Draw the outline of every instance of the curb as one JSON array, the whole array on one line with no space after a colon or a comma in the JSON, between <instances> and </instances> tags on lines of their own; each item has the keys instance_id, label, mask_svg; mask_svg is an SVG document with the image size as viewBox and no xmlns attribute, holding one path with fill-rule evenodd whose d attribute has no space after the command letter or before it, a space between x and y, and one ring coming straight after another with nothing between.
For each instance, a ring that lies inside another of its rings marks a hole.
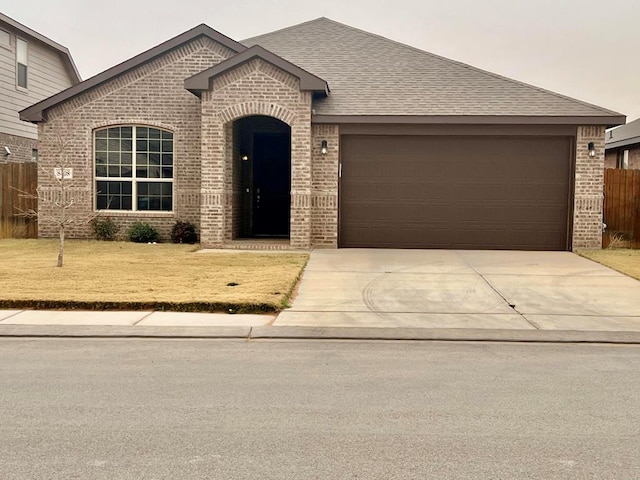
<instances>
[{"instance_id":1,"label":"curb","mask_svg":"<svg viewBox=\"0 0 640 480\"><path fill-rule=\"evenodd\" d=\"M218 327L193 327L115 326L25 325L0 325L0 337L29 338L157 338L212 339L271 340L351 340L384 341L514 342L533 343L593 343L616 344L640 344L640 332L606 331L520 330L466 329L390 328L346 327L311 327L277 326L239 327L232 326Z\"/></svg>"}]
</instances>

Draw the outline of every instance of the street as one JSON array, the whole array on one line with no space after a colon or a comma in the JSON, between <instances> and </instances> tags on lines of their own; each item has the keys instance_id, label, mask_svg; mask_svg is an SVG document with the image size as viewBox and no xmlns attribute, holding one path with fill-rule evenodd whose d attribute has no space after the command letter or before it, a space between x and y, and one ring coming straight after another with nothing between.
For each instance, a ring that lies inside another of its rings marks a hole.
<instances>
[{"instance_id":1,"label":"street","mask_svg":"<svg viewBox=\"0 0 640 480\"><path fill-rule=\"evenodd\" d=\"M640 346L416 342L284 341L115 339L0 339L0 476L1 480L52 479L427 479L638 479L640 472Z\"/></svg>"}]
</instances>

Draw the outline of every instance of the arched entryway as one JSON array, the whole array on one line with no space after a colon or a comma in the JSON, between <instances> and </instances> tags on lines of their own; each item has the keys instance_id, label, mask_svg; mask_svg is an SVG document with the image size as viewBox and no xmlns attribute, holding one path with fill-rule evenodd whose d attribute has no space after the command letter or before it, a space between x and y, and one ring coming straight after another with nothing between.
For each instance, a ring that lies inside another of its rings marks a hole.
<instances>
[{"instance_id":1,"label":"arched entryway","mask_svg":"<svg viewBox=\"0 0 640 480\"><path fill-rule=\"evenodd\" d=\"M233 229L233 239L252 238L290 238L291 201L291 129L289 125L273 117L257 115L240 118L233 122Z\"/></svg>"}]
</instances>

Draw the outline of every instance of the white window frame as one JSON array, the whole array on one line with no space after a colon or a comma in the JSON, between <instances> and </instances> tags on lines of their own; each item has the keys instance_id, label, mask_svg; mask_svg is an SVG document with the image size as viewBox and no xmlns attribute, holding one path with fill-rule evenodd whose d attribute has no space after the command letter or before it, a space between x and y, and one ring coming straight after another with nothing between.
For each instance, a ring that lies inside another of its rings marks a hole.
<instances>
[{"instance_id":1,"label":"white window frame","mask_svg":"<svg viewBox=\"0 0 640 480\"><path fill-rule=\"evenodd\" d=\"M135 213L139 215L147 215L152 216L166 214L172 214L175 212L176 192L176 158L175 154L176 146L176 135L174 131L152 125L138 124L119 124L96 128L93 132L92 136L93 174L93 205L94 211L108 213L114 215L120 214ZM132 127L132 177L105 177L96 175L96 132L120 127ZM151 128L172 134L173 149L172 152L172 176L170 179L166 178L157 178L137 177L136 158L136 133L138 127L143 128ZM97 209L98 196L97 181L131 182L132 186L132 208L128 210L122 209ZM172 210L137 210L137 190L138 182L147 183L171 183L172 187Z\"/></svg>"},{"instance_id":2,"label":"white window frame","mask_svg":"<svg viewBox=\"0 0 640 480\"><path fill-rule=\"evenodd\" d=\"M17 36L16 41L16 73L15 71L16 79L16 88L24 91L28 90L29 86L29 65L28 61L29 53L29 46L27 40L26 40ZM26 68L26 86L21 86L19 83L19 65L24 65ZM25 51L24 54L24 60L26 63L20 61L20 44L24 44Z\"/></svg>"}]
</instances>

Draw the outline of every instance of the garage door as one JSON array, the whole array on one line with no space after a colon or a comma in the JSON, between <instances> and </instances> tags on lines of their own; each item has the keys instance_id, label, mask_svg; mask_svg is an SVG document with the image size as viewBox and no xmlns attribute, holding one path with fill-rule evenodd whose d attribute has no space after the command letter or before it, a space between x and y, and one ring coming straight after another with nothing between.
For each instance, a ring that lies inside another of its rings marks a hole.
<instances>
[{"instance_id":1,"label":"garage door","mask_svg":"<svg viewBox=\"0 0 640 480\"><path fill-rule=\"evenodd\" d=\"M568 137L536 137L380 136L348 135L341 138L342 174L340 188L340 247L499 249L552 250L567 250L567 244L572 140Z\"/></svg>"}]
</instances>

